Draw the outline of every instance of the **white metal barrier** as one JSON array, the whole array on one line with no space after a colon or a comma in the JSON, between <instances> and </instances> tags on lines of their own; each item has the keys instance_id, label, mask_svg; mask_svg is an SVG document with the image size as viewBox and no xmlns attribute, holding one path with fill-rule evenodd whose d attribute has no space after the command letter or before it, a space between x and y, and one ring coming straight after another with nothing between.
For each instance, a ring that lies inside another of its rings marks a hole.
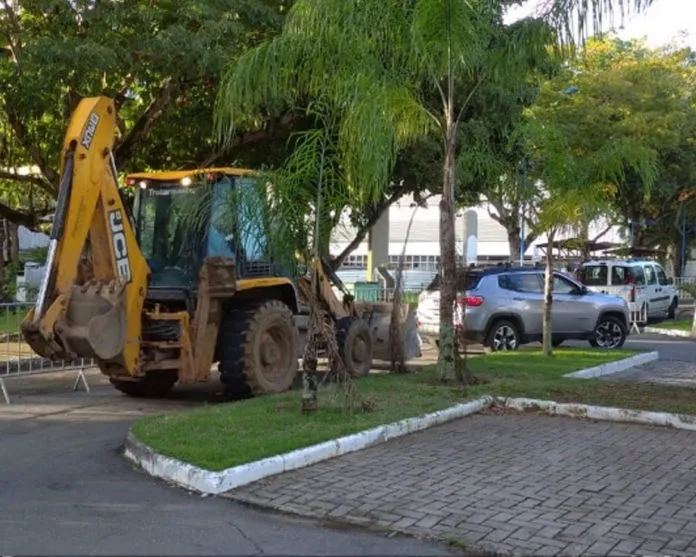
<instances>
[{"instance_id":1,"label":"white metal barrier","mask_svg":"<svg viewBox=\"0 0 696 557\"><path fill-rule=\"evenodd\" d=\"M641 325L646 325L648 317L647 312L647 306L645 302L639 303L633 302L629 303L630 319L630 329L629 333L634 333L639 334L642 332L640 328Z\"/></svg>"},{"instance_id":2,"label":"white metal barrier","mask_svg":"<svg viewBox=\"0 0 696 557\"><path fill-rule=\"evenodd\" d=\"M36 354L25 341L20 330L21 321L34 304L28 303L5 303L0 305L0 392L5 403L10 405L11 401L6 381L16 377L75 370L77 375L73 387L74 392L82 385L87 393L91 391L84 371L95 364L93 360L85 358L69 361L53 362Z\"/></svg>"}]
</instances>

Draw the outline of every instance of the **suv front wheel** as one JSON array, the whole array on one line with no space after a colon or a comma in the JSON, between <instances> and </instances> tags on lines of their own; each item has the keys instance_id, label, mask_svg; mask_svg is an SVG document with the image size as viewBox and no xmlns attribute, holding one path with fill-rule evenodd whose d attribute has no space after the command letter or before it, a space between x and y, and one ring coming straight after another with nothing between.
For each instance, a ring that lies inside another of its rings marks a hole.
<instances>
[{"instance_id":1,"label":"suv front wheel","mask_svg":"<svg viewBox=\"0 0 696 557\"><path fill-rule=\"evenodd\" d=\"M520 343L520 335L518 329L512 322L504 320L496 322L491 328L486 340L486 345L493 351L499 351L518 350Z\"/></svg>"},{"instance_id":2,"label":"suv front wheel","mask_svg":"<svg viewBox=\"0 0 696 557\"><path fill-rule=\"evenodd\" d=\"M595 328L593 337L589 341L592 346L601 349L618 349L622 347L625 342L627 333L625 325L618 318L611 316L601 317Z\"/></svg>"}]
</instances>

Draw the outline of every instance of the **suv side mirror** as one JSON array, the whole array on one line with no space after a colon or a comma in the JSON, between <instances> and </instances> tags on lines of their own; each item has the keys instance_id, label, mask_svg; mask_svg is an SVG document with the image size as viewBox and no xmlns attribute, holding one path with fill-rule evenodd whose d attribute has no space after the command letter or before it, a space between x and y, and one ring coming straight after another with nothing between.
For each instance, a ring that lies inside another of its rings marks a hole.
<instances>
[{"instance_id":1,"label":"suv side mirror","mask_svg":"<svg viewBox=\"0 0 696 557\"><path fill-rule=\"evenodd\" d=\"M674 279L673 277L669 277L667 280L667 284L669 285L673 285L674 283Z\"/></svg>"}]
</instances>

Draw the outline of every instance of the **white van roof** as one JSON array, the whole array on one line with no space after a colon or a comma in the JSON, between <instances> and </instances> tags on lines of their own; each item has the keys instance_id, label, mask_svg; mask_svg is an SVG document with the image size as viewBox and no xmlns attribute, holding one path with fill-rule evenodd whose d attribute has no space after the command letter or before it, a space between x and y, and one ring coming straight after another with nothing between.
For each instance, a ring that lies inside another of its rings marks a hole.
<instances>
[{"instance_id":1,"label":"white van roof","mask_svg":"<svg viewBox=\"0 0 696 557\"><path fill-rule=\"evenodd\" d=\"M605 259L595 259L586 261L581 264L584 265L620 265L648 263L653 264L658 262L647 259L641 258L627 258L619 259L607 258Z\"/></svg>"}]
</instances>

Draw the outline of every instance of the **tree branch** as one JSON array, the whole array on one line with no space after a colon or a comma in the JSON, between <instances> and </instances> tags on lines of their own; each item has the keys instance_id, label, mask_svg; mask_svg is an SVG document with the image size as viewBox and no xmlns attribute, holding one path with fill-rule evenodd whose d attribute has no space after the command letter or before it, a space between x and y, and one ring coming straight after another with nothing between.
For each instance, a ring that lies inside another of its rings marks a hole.
<instances>
[{"instance_id":1,"label":"tree branch","mask_svg":"<svg viewBox=\"0 0 696 557\"><path fill-rule=\"evenodd\" d=\"M37 185L54 196L55 191L50 188L42 177L35 175L21 175L14 172L0 170L0 179L13 181Z\"/></svg>"},{"instance_id":2,"label":"tree branch","mask_svg":"<svg viewBox=\"0 0 696 557\"><path fill-rule=\"evenodd\" d=\"M592 243L596 243L599 239L609 233L613 227L613 225L608 225L602 232L595 236L593 240L592 239Z\"/></svg>"},{"instance_id":3,"label":"tree branch","mask_svg":"<svg viewBox=\"0 0 696 557\"><path fill-rule=\"evenodd\" d=\"M148 107L138 119L128 134L118 146L114 153L118 170L123 169L134 155L138 147L154 124L163 117L164 113L173 100L176 87L173 83L171 78L166 78L159 91Z\"/></svg>"},{"instance_id":4,"label":"tree branch","mask_svg":"<svg viewBox=\"0 0 696 557\"><path fill-rule=\"evenodd\" d=\"M530 247L533 242L537 239L539 235L537 231L536 231L531 227L530 226L530 231L526 234L524 239L525 245L526 247Z\"/></svg>"},{"instance_id":5,"label":"tree branch","mask_svg":"<svg viewBox=\"0 0 696 557\"><path fill-rule=\"evenodd\" d=\"M395 202L403 195L404 191L401 188L379 204L363 227L361 227L355 237L338 256L330 261L330 266L334 271L338 269L346 258L360 245L367 235L370 229L374 226L384 213Z\"/></svg>"},{"instance_id":6,"label":"tree branch","mask_svg":"<svg viewBox=\"0 0 696 557\"><path fill-rule=\"evenodd\" d=\"M490 207L487 208L490 217L498 222L504 226L504 223L510 220L510 212L504 207L503 203L497 200L490 198L486 195L486 199L489 205L492 205L495 210L497 211L497 215L490 210Z\"/></svg>"},{"instance_id":7,"label":"tree branch","mask_svg":"<svg viewBox=\"0 0 696 557\"><path fill-rule=\"evenodd\" d=\"M464 110L468 105L473 96L483 82L485 77L481 76L468 95L464 103L460 108L459 112L455 120L455 126L457 126L463 114Z\"/></svg>"},{"instance_id":8,"label":"tree branch","mask_svg":"<svg viewBox=\"0 0 696 557\"><path fill-rule=\"evenodd\" d=\"M25 227L32 230L36 228L39 221L40 217L44 216L53 212L53 209L45 209L36 211L29 213L18 211L4 204L0 203L0 217L14 223Z\"/></svg>"},{"instance_id":9,"label":"tree branch","mask_svg":"<svg viewBox=\"0 0 696 557\"><path fill-rule=\"evenodd\" d=\"M290 127L298 118L298 114L292 110L283 114L281 117L270 120L267 124L264 129L245 133L238 136L224 147L214 152L201 163L201 168L210 167L218 159L234 148L275 138L280 135Z\"/></svg>"},{"instance_id":10,"label":"tree branch","mask_svg":"<svg viewBox=\"0 0 696 557\"><path fill-rule=\"evenodd\" d=\"M24 148L41 171L52 190L52 195L56 194L58 187L58 174L49 166L41 153L39 148L33 145L29 138L27 130L22 122L15 113L6 108L6 113L7 119L14 132L14 134L22 147Z\"/></svg>"}]
</instances>

